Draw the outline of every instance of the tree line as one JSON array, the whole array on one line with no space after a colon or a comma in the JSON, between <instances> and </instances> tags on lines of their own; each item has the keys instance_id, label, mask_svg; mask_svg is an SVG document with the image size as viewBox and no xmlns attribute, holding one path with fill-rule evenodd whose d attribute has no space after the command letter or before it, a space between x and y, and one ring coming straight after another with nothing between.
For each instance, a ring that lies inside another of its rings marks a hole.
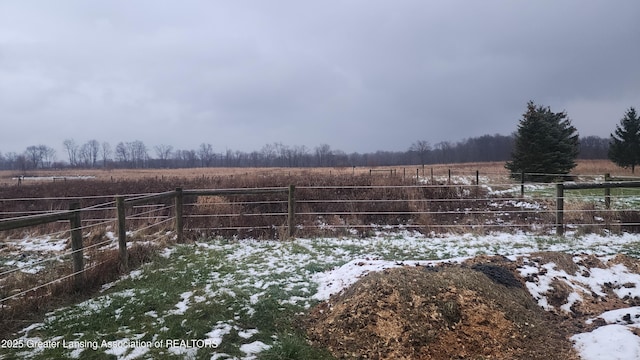
<instances>
[{"instance_id":1,"label":"tree line","mask_svg":"<svg viewBox=\"0 0 640 360\"><path fill-rule=\"evenodd\" d=\"M113 146L108 142L103 142L93 139L83 143L78 143L72 139L63 140L64 154L57 154L54 149L46 145L35 145L27 147L23 153L0 153L0 169L25 171L36 169L82 168L181 168L204 167L329 167L419 165L446 163L505 161L511 159L516 134L508 135L486 135L466 139L456 142L440 142L433 145L424 140L415 141L404 151L379 151L367 153L349 153L333 148L327 144L322 144L312 148L305 146L290 146L277 142L264 145L261 149L249 152L227 149L221 152L216 150L212 144L203 143L196 149L182 150L166 144L157 145L150 147L141 141L120 142ZM592 136L580 138L579 158L588 159L606 159L609 151L609 139Z\"/></svg>"}]
</instances>

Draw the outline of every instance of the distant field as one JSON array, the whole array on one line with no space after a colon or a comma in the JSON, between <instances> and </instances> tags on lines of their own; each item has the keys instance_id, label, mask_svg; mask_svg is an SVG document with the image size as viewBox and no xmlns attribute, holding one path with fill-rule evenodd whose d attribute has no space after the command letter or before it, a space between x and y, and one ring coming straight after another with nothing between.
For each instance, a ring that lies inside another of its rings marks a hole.
<instances>
[{"instance_id":1,"label":"distant field","mask_svg":"<svg viewBox=\"0 0 640 360\"><path fill-rule=\"evenodd\" d=\"M508 172L504 167L504 162L487 162L483 163L468 163L446 164L416 165L390 166L354 167L293 168L217 168L153 169L74 169L52 170L31 170L24 173L13 170L6 170L0 171L0 184L6 185L17 184L19 176L25 176L24 185L31 181L58 181L65 177L80 177L101 180L131 180L160 177L190 178L220 176L242 176L259 175L263 176L276 175L291 175L315 173L342 175L347 174L369 174L371 170L375 170L373 174L382 176L390 174L379 170L395 170L395 176L413 176L418 172L420 176L430 176L432 171L435 176L445 176L450 169L453 175L474 176L475 172L479 171L481 176L493 178L493 182L500 179L506 179ZM581 160L571 174L586 176L590 175L599 176L609 173L613 176L633 176L630 170L621 168L607 160Z\"/></svg>"},{"instance_id":2,"label":"distant field","mask_svg":"<svg viewBox=\"0 0 640 360\"><path fill-rule=\"evenodd\" d=\"M527 184L521 198L519 181L510 179L502 163L469 163L420 166L405 166L391 167L327 168L225 168L37 171L24 174L33 178L17 188L17 172L0 172L0 201L6 214L65 209L68 196L85 196L83 206L93 208L85 212L83 234L88 249L85 259L92 272L85 273L96 289L105 282L110 283L88 301L70 292L62 280L57 287L34 287L67 276L71 270L69 234L50 225L32 233L5 232L0 255L0 300L26 289L42 292L22 303L13 314L0 316L11 328L0 321L0 334L26 343L49 342L114 341L130 345L137 341L158 341L159 346L128 346L95 348L6 349L14 358L101 358L112 354L120 358L144 357L278 359L287 351L304 354L297 358L332 358L325 352L309 347L307 335L299 328L300 316L319 303L326 276L328 287L346 279L357 280L360 270L387 260L392 267L418 259L423 266L470 256L485 262L490 255L509 256L512 262L519 261L518 273L536 290L534 301L546 306L552 298L556 309L569 309L556 321L570 320L582 327L567 330L567 336L589 334L583 319L613 316L608 311L629 306L623 295L599 294L601 283L613 284L619 292L637 290L639 265L630 257L628 269L615 262L612 274L596 278L615 253L638 258L637 234L640 228L636 210L639 203L637 189L613 189L612 210L604 209L602 191L574 190L566 193L564 223L568 226L564 237L554 236L555 185L551 184ZM127 215L130 240L140 244L129 252L136 265L149 262L119 281L111 282L119 271L113 206L98 212L92 205L112 200L112 194L158 193L183 185L186 189L284 186L296 183L297 238L282 242L283 220L274 216L286 215L286 201L276 197L217 196L209 200L194 198L184 226L191 231L188 245L174 243L170 203L137 208ZM602 181L605 173L626 178L632 174L606 161L581 161L574 174L579 181ZM171 339L194 339L215 345L208 348L166 344ZM31 309L43 307L44 299L58 310L33 316ZM593 309L571 307L579 296L584 306L595 304ZM431 186L416 187L416 170L424 183ZM88 179L63 181L63 177L84 177ZM54 306L55 302L77 304L65 307ZM481 186L473 186L477 170ZM145 213L154 213L148 218L133 219ZM447 185L449 169L454 186ZM479 324L483 340L485 326ZM586 285L597 283L595 291Z\"/></svg>"}]
</instances>

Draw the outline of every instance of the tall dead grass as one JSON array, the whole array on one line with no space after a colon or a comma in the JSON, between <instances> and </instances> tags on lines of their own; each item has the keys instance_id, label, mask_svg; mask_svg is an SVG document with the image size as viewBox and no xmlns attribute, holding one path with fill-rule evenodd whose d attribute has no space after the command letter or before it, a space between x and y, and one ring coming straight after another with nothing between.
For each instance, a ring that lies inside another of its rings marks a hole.
<instances>
[{"instance_id":1,"label":"tall dead grass","mask_svg":"<svg viewBox=\"0 0 640 360\"><path fill-rule=\"evenodd\" d=\"M538 229L551 227L554 222L553 200L549 200L545 210L538 211L523 209L506 204L497 209L488 205L498 196L489 197L485 188L466 185L475 182L476 171L486 180L504 185L509 177L503 163L469 163L450 165L434 165L425 167L397 168L394 177L388 172L369 173L368 169L338 168L306 169L223 169L213 168L203 169L112 171L126 177L122 179L69 180L62 182L41 183L24 186L0 187L0 198L39 198L43 200L3 202L5 209L26 214L43 208L61 210L67 209L73 197L80 197L81 208L113 200L115 194L133 194L165 192L180 187L187 189L211 189L297 186L296 222L300 236L349 233L355 229L368 232L374 226L401 226L427 232L484 232L497 230ZM287 220L286 196L279 194L185 198L185 230L192 230L189 236L233 236L263 238L282 238ZM618 177L627 174L608 161L581 161L575 173L590 176L606 172ZM152 224L173 216L172 199L166 199L164 208L143 219L128 220L131 229ZM95 210L83 217L84 222L115 218L115 210L113 206L100 210ZM444 186L416 187L415 171L432 185L436 182ZM497 211L512 212L511 216L495 222ZM581 216L568 216L567 220L588 221L588 214ZM445 180L450 172L452 176L452 184ZM464 184L456 184L461 177L466 177ZM614 222L615 214L604 216ZM500 229L501 221L510 225ZM62 231L66 224L56 224ZM135 211L129 210L129 216L135 216ZM46 231L53 231L50 224Z\"/></svg>"},{"instance_id":2,"label":"tall dead grass","mask_svg":"<svg viewBox=\"0 0 640 360\"><path fill-rule=\"evenodd\" d=\"M510 231L538 229L546 233L554 225L553 200L536 200L542 204L541 210L525 210L514 201L505 201L498 208L493 204L502 201L501 196L488 194L486 188L469 185L443 182L438 186L416 186L415 172L396 171L394 176L347 168L343 169L270 169L266 171L241 171L215 175L197 171L192 174L181 172L181 176L169 175L174 173L143 172L147 177L116 178L38 183L19 186L0 186L0 199L4 218L17 214L30 214L45 210L67 210L71 201L79 201L82 208L113 201L115 195L158 193L181 187L185 189L217 189L282 187L292 184L296 185L296 223L298 236L311 236L353 234L353 230L362 235L383 226L409 228L427 233L437 232L471 232ZM264 194L205 197L185 196L185 228L187 239L203 236L231 236L280 239L286 238L287 199L285 194ZM1 309L2 321L0 329L14 329L61 302L76 301L119 275L116 250L89 254L94 261L87 264L86 289L72 289L71 280L57 282L27 294L24 301L16 301ZM594 232L604 229L615 231L640 231L640 216L637 211L608 212L587 203L567 204L566 222L589 224L583 231ZM160 209L141 219L130 219L145 209L129 209L127 222L130 229L149 228L134 235L140 240L157 239L155 234L174 225L167 218L173 216L172 199L164 201ZM452 170L452 175L475 179L476 169L482 174L493 174L502 181L508 174L501 163L479 164L461 164ZM49 281L43 277L16 272L13 278L4 279L3 288L13 291L30 288ZM620 176L627 174L602 161L583 161L578 169L582 174L606 172ZM63 222L46 225L40 229L18 230L1 236L19 237L35 233L48 234L57 231L68 231L69 225ZM83 214L84 223L116 218L113 204ZM150 248L134 246L130 251L130 259L133 265L147 261L152 257ZM85 240L85 247L104 240L106 228L90 228ZM69 274L71 263L53 264L46 274L54 279ZM447 166L434 167L434 174L440 178L449 174ZM430 181L431 168L427 167L424 176Z\"/></svg>"},{"instance_id":3,"label":"tall dead grass","mask_svg":"<svg viewBox=\"0 0 640 360\"><path fill-rule=\"evenodd\" d=\"M121 275L118 250L105 250L100 252L99 256L92 256L86 265L83 275L84 280L81 288L76 287L74 278L71 274L71 262L55 262L48 265L46 269L34 274L29 274L17 271L3 278L0 290L0 299L26 291L24 295L18 296L3 303L0 307L0 338L5 339L11 338L17 330L34 321L40 321L45 313L61 306L82 301L98 291L102 285L114 281ZM135 244L128 249L130 268L137 268L142 264L152 260L158 247L147 244Z\"/></svg>"}]
</instances>

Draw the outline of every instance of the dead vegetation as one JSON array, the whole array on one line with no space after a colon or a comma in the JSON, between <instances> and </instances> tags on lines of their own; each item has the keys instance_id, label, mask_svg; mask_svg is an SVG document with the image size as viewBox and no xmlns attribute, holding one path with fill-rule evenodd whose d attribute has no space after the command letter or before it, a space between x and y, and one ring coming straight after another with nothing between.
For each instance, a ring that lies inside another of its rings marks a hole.
<instances>
[{"instance_id":1,"label":"dead vegetation","mask_svg":"<svg viewBox=\"0 0 640 360\"><path fill-rule=\"evenodd\" d=\"M178 187L186 189L210 189L296 186L297 236L334 236L351 234L355 231L365 235L376 226L400 227L428 233L475 233L529 231L546 233L552 230L555 222L555 197L534 197L535 207L528 207L514 194L499 195L488 191L486 186L474 186L476 170L481 174L481 183L488 182L491 187L508 188L508 174L502 163L471 163L404 167L395 167L394 177L390 172L369 173L368 168L226 168L110 170L69 170L69 174L96 175L95 179L24 183L0 186L0 200L4 211L0 217L22 216L40 211L67 210L71 201L79 201L82 208L112 201L115 195L154 193L170 191ZM262 238L281 238L286 224L287 204L285 195L247 195L221 196L214 198L185 198L185 230L196 229L186 236L232 236ZM640 220L638 211L610 211L597 206L592 201L570 202L566 201L565 222L579 225L579 233L600 233L605 229L616 233L622 231L638 231ZM582 178L605 172L622 176L627 173L607 161L580 161L575 173ZM95 210L82 219L86 221L114 218L113 207L107 207L102 211ZM163 209L153 214L160 219L172 216L171 202L168 198ZM39 172L33 175L62 175L61 171ZM416 171L426 186L416 188ZM1 199L28 199L20 201L5 201ZM130 225L148 225L144 221ZM10 178L6 171L0 177ZM56 230L48 227L42 233ZM447 180L448 173L452 173L452 180ZM461 175L467 179L459 183Z\"/></svg>"},{"instance_id":2,"label":"dead vegetation","mask_svg":"<svg viewBox=\"0 0 640 360\"><path fill-rule=\"evenodd\" d=\"M315 308L305 323L310 338L315 344L328 348L338 358L407 359L576 359L567 338L573 323L543 311L523 288L521 279L507 275L503 270L513 273L515 265L498 258L475 258L462 267L448 266L433 268L402 268L368 275L346 292ZM115 194L153 193L182 188L241 188L298 185L297 220L303 230L301 236L319 235L326 225L332 235L347 234L349 229L359 229L364 235L371 224L412 226L424 232L439 231L493 231L493 227L482 228L494 215L476 213L489 209L486 189L460 186L393 188L402 185L416 185L411 177L368 176L343 169L332 172L277 170L251 175L247 172L219 175L169 176L149 176L152 172L141 172L146 177L123 180L118 178L40 183L20 186L10 185L0 186L0 200L8 198L47 198L40 201L3 202L3 210L25 214L43 210L67 210L69 200L60 200L65 197L90 197L81 200L81 206L85 207L112 200ZM279 195L268 195L259 199L249 196L235 195L186 199L192 205L185 228L223 228L212 232L194 232L191 236L214 235L267 238L283 238L281 227L286 220L264 213L286 213L286 201ZM106 282L113 281L119 274L116 250L104 252L85 274L86 288L79 292L73 289L71 279L45 286L0 309L0 337L17 329L50 309L88 296ZM3 288L19 291L42 282L43 278L19 272L14 277L3 279ZM542 212L538 214L518 213L509 219L527 229L533 224L553 224L552 214ZM592 222L595 215L614 223L615 216L600 213L592 206L583 212L577 207L572 209L569 221ZM605 304L596 297L588 298L574 309L579 314L597 314L620 299ZM570 273L575 273L578 267L567 254L536 254ZM130 249L130 260L133 267L152 258L152 246L138 245ZM563 282L554 282L550 302L558 308L571 292ZM51 266L47 275L55 278L69 273L70 263ZM96 219L113 217L113 209L92 212ZM637 212L623 212L622 222L636 223ZM95 244L105 237L103 231L87 238L87 244ZM637 262L618 256L620 262L638 267ZM40 230L44 233L60 230L52 225ZM595 258L590 267L602 266ZM495 210L502 213L510 211L508 207ZM169 209L157 216L171 215ZM447 228L437 227L443 224L452 224ZM469 170L479 166L468 165Z\"/></svg>"},{"instance_id":3,"label":"dead vegetation","mask_svg":"<svg viewBox=\"0 0 640 360\"><path fill-rule=\"evenodd\" d=\"M76 303L92 296L103 285L117 279L123 273L120 264L118 250L102 250L98 256L88 257L92 259L87 263L82 288L76 288L74 284L74 278L69 276L71 271L69 262L57 262L48 265L46 269L36 274L29 274L18 271L2 278L0 285L0 299L31 289L35 289L20 296L2 303L0 307L0 338L7 339L19 329L30 323L36 321L47 312L67 304ZM152 260L158 247L148 244L134 244L128 249L130 269L136 268L143 264Z\"/></svg>"}]
</instances>

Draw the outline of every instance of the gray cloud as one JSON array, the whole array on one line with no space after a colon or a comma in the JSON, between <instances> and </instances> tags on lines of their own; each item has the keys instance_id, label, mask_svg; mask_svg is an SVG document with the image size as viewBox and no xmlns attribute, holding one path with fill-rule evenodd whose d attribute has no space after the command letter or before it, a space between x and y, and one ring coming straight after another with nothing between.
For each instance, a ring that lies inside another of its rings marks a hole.
<instances>
[{"instance_id":1,"label":"gray cloud","mask_svg":"<svg viewBox=\"0 0 640 360\"><path fill-rule=\"evenodd\" d=\"M274 142L311 147L324 143L346 151L404 150L418 138L434 143L493 133L507 134L514 131L528 100L567 111L581 134L608 136L629 106L640 106L640 72L637 67L640 4L635 1L545 1L527 2L497 1L331 1L313 2L285 1L126 1L0 2L0 115L4 129L0 133L0 152L21 151L28 146L43 143L57 148L69 137L81 143L90 139L112 142L142 140L148 145L169 144L182 149L196 149L201 142L212 143L215 149L259 150L264 144Z\"/></svg>"}]
</instances>

